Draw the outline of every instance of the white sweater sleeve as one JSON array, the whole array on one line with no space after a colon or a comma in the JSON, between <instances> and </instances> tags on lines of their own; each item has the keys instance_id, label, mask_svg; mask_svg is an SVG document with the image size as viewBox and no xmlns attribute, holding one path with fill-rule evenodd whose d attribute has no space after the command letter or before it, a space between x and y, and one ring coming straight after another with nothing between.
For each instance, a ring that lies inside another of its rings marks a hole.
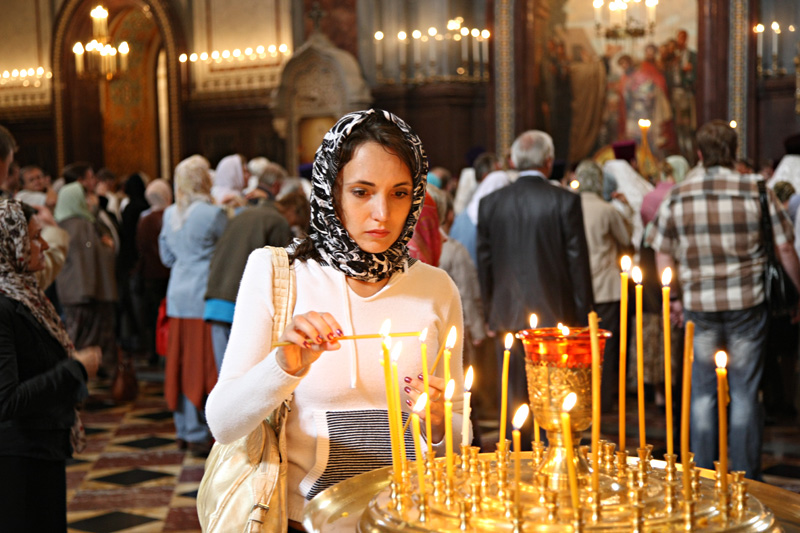
<instances>
[{"instance_id":1,"label":"white sweater sleeve","mask_svg":"<svg viewBox=\"0 0 800 533\"><path fill-rule=\"evenodd\" d=\"M284 400L290 396L302 378L290 375L281 369L276 361L275 350L270 351L274 310L272 298L272 266L271 253L265 249L258 249L251 253L244 272L237 297L231 333L218 381L208 398L206 406L207 422L216 440L222 443L229 443L248 434Z\"/></svg>"}]
</instances>

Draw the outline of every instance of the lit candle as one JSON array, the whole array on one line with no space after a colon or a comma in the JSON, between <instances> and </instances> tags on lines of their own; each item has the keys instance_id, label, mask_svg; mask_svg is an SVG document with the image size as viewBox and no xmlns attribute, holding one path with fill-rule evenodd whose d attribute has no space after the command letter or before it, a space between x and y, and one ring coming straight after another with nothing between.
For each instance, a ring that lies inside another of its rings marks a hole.
<instances>
[{"instance_id":1,"label":"lit candle","mask_svg":"<svg viewBox=\"0 0 800 533\"><path fill-rule=\"evenodd\" d=\"M600 376L601 372L600 363L600 357L598 337L598 317L596 312L592 310L589 314L590 341L592 358L591 361L592 383L592 419L591 448L593 456L592 485L592 489L595 493L599 491L599 467L601 454L599 447L600 421L601 406L600 389Z\"/></svg>"},{"instance_id":2,"label":"lit candle","mask_svg":"<svg viewBox=\"0 0 800 533\"><path fill-rule=\"evenodd\" d=\"M376 63L379 68L382 66L383 60L383 52L382 48L383 44L382 41L385 35L380 31L376 31L374 35L375 41L376 41L375 46L375 51Z\"/></svg>"},{"instance_id":3,"label":"lit candle","mask_svg":"<svg viewBox=\"0 0 800 533\"><path fill-rule=\"evenodd\" d=\"M451 379L447 384L445 392L445 400L444 404L445 410L445 429L446 451L446 472L448 483L452 484L454 473L453 435L452 434L452 398L455 388L455 382Z\"/></svg>"},{"instance_id":4,"label":"lit candle","mask_svg":"<svg viewBox=\"0 0 800 533\"><path fill-rule=\"evenodd\" d=\"M510 349L513 343L513 335L509 332L505 338L505 348L503 356L503 361L501 381L501 403L500 426L500 430L498 448L500 452L500 457L503 458L505 451L506 430L507 414L508 378L510 354Z\"/></svg>"},{"instance_id":5,"label":"lit candle","mask_svg":"<svg viewBox=\"0 0 800 533\"><path fill-rule=\"evenodd\" d=\"M726 367L727 361L727 354L723 351L718 351L715 355L718 391L719 442L719 465L721 473L721 491L723 495L727 493L728 436L727 425L727 406L729 398Z\"/></svg>"},{"instance_id":6,"label":"lit candle","mask_svg":"<svg viewBox=\"0 0 800 533\"><path fill-rule=\"evenodd\" d=\"M380 329L380 333L384 335L382 343L382 352L383 356L381 363L383 366L385 382L385 391L387 403L387 412L388 416L392 454L392 461L396 483L401 481L400 465L397 444L395 425L394 405L390 351L391 339L388 335L391 325L390 319L386 319L383 323Z\"/></svg>"},{"instance_id":7,"label":"lit candle","mask_svg":"<svg viewBox=\"0 0 800 533\"><path fill-rule=\"evenodd\" d=\"M470 403L471 399L471 394L470 390L473 382L473 367L470 366L466 374L464 387L465 391L464 394L464 404L462 426L462 446L466 446L470 444L469 434L471 409Z\"/></svg>"},{"instance_id":8,"label":"lit candle","mask_svg":"<svg viewBox=\"0 0 800 533\"><path fill-rule=\"evenodd\" d=\"M574 392L570 392L565 398L562 404L561 422L565 449L567 458L568 472L571 500L576 520L579 518L579 506L578 487L573 445L570 411L574 406L577 400L577 396Z\"/></svg>"},{"instance_id":9,"label":"lit candle","mask_svg":"<svg viewBox=\"0 0 800 533\"><path fill-rule=\"evenodd\" d=\"M427 361L427 346L425 340L427 336L427 328L425 328L420 335L421 347L422 373L423 377L424 393L428 397L430 397L428 368ZM432 433L431 412L431 402L426 402L425 407L425 417L426 437L428 457L432 456L433 450L433 445L431 437Z\"/></svg>"},{"instance_id":10,"label":"lit candle","mask_svg":"<svg viewBox=\"0 0 800 533\"><path fill-rule=\"evenodd\" d=\"M690 501L692 496L691 487L691 473L688 468L689 463L688 459L690 451L689 447L690 433L691 393L691 379L693 359L693 345L694 323L688 320L685 325L685 333L683 367L682 400L681 427L681 460L683 467L683 479L684 501Z\"/></svg>"},{"instance_id":11,"label":"lit candle","mask_svg":"<svg viewBox=\"0 0 800 533\"><path fill-rule=\"evenodd\" d=\"M533 418L534 434L534 439L536 443L540 443L540 427L534 412ZM529 324L531 329L536 329L538 322L538 316L534 313L532 313L529 318Z\"/></svg>"},{"instance_id":12,"label":"lit candle","mask_svg":"<svg viewBox=\"0 0 800 533\"><path fill-rule=\"evenodd\" d=\"M658 0L646 0L647 17L647 21L649 25L654 25L656 21L656 7L658 4Z\"/></svg>"},{"instance_id":13,"label":"lit candle","mask_svg":"<svg viewBox=\"0 0 800 533\"><path fill-rule=\"evenodd\" d=\"M644 406L643 356L643 337L642 282L642 274L641 270L638 266L633 268L632 277L636 284L635 291L636 321L637 366L638 413L639 415L639 426L640 448L644 448L646 444L645 415Z\"/></svg>"},{"instance_id":14,"label":"lit candle","mask_svg":"<svg viewBox=\"0 0 800 533\"><path fill-rule=\"evenodd\" d=\"M626 395L627 343L628 291L628 273L631 267L631 258L626 255L621 258L621 266L622 270L620 275L621 281L620 317L619 352L619 450L623 452L626 448Z\"/></svg>"},{"instance_id":15,"label":"lit candle","mask_svg":"<svg viewBox=\"0 0 800 533\"><path fill-rule=\"evenodd\" d=\"M763 33L765 28L763 24L757 24L754 30L757 36L757 57L763 57Z\"/></svg>"},{"instance_id":16,"label":"lit candle","mask_svg":"<svg viewBox=\"0 0 800 533\"><path fill-rule=\"evenodd\" d=\"M444 382L448 384L451 374L451 351L455 345L457 338L457 331L455 326L452 326L449 331L446 339L444 353Z\"/></svg>"},{"instance_id":17,"label":"lit candle","mask_svg":"<svg viewBox=\"0 0 800 533\"><path fill-rule=\"evenodd\" d=\"M430 402L427 402L428 394L422 393L418 399L414 407L414 411L411 416L412 424L412 432L415 449L417 474L419 487L419 494L421 499L426 494L425 477L425 463L422 452L419 413Z\"/></svg>"},{"instance_id":18,"label":"lit candle","mask_svg":"<svg viewBox=\"0 0 800 533\"><path fill-rule=\"evenodd\" d=\"M83 73L84 69L84 48L80 42L76 42L73 48L73 52L75 57L75 63L76 73L79 75Z\"/></svg>"},{"instance_id":19,"label":"lit candle","mask_svg":"<svg viewBox=\"0 0 800 533\"><path fill-rule=\"evenodd\" d=\"M469 29L465 27L461 27L460 32L462 37L461 39L462 46L461 48L462 62L466 68L468 61L468 41Z\"/></svg>"},{"instance_id":20,"label":"lit candle","mask_svg":"<svg viewBox=\"0 0 800 533\"><path fill-rule=\"evenodd\" d=\"M515 488L514 503L516 508L519 509L520 503L521 473L521 437L520 430L527 418L529 413L529 407L526 403L519 407L514 416L512 422L514 429L512 434L514 450L514 462Z\"/></svg>"},{"instance_id":21,"label":"lit candle","mask_svg":"<svg viewBox=\"0 0 800 533\"><path fill-rule=\"evenodd\" d=\"M391 349L392 382L395 420L395 424L399 462L402 470L405 470L406 459L405 445L404 428L402 418L402 404L400 400L398 366L397 361L399 358L402 348L402 343L398 342Z\"/></svg>"},{"instance_id":22,"label":"lit candle","mask_svg":"<svg viewBox=\"0 0 800 533\"><path fill-rule=\"evenodd\" d=\"M593 4L595 17L595 23L598 25L602 24L602 8L604 4L604 0L594 0Z\"/></svg>"},{"instance_id":23,"label":"lit candle","mask_svg":"<svg viewBox=\"0 0 800 533\"><path fill-rule=\"evenodd\" d=\"M419 66L421 62L421 45L420 40L422 35L419 30L414 30L412 33L413 42L412 43L415 68Z\"/></svg>"},{"instance_id":24,"label":"lit candle","mask_svg":"<svg viewBox=\"0 0 800 533\"><path fill-rule=\"evenodd\" d=\"M130 50L127 42L123 41L119 46L120 60L120 68L123 72L127 70L128 66L128 55Z\"/></svg>"},{"instance_id":25,"label":"lit candle","mask_svg":"<svg viewBox=\"0 0 800 533\"><path fill-rule=\"evenodd\" d=\"M398 33L398 43L399 59L401 70L405 70L406 65L407 61L406 56L406 46L407 34L403 30Z\"/></svg>"},{"instance_id":26,"label":"lit candle","mask_svg":"<svg viewBox=\"0 0 800 533\"><path fill-rule=\"evenodd\" d=\"M429 52L429 61L432 65L435 64L436 58L436 49L435 38L437 34L437 29L434 27L430 27L428 30L429 40L429 44L428 48Z\"/></svg>"},{"instance_id":27,"label":"lit candle","mask_svg":"<svg viewBox=\"0 0 800 533\"><path fill-rule=\"evenodd\" d=\"M780 27L778 21L773 21L771 25L771 29L773 30L772 49L772 55L775 56L778 54L778 36L780 33Z\"/></svg>"},{"instance_id":28,"label":"lit candle","mask_svg":"<svg viewBox=\"0 0 800 533\"><path fill-rule=\"evenodd\" d=\"M672 273L671 268L667 267L663 272L662 277L662 296L664 339L664 355L666 412L667 454L674 454L673 437L672 389L671 347L670 301L670 285L672 277Z\"/></svg>"},{"instance_id":29,"label":"lit candle","mask_svg":"<svg viewBox=\"0 0 800 533\"><path fill-rule=\"evenodd\" d=\"M485 29L481 31L482 45L482 54L483 64L488 67L489 59L489 39L491 35L489 31Z\"/></svg>"},{"instance_id":30,"label":"lit candle","mask_svg":"<svg viewBox=\"0 0 800 533\"><path fill-rule=\"evenodd\" d=\"M471 35L473 44L472 49L473 75L477 75L479 67L479 48L480 44L479 42L480 32L477 28L473 28L470 33Z\"/></svg>"}]
</instances>

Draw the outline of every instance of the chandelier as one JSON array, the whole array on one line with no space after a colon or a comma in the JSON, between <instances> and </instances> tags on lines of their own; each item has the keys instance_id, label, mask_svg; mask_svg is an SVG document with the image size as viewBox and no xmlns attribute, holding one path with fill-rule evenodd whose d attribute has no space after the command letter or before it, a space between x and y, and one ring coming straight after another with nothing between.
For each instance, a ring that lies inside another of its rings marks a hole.
<instances>
[{"instance_id":1,"label":"chandelier","mask_svg":"<svg viewBox=\"0 0 800 533\"><path fill-rule=\"evenodd\" d=\"M116 75L127 70L128 64L128 56L130 49L128 43L124 41L117 47L111 45L108 33L108 11L99 4L90 13L92 20L92 33L93 39L84 46L81 42L76 42L73 48L76 72L79 77L86 78L111 80Z\"/></svg>"},{"instance_id":2,"label":"chandelier","mask_svg":"<svg viewBox=\"0 0 800 533\"><path fill-rule=\"evenodd\" d=\"M628 38L640 38L654 33L656 20L656 8L659 0L609 0L606 10L604 0L593 0L595 19L595 25L598 37L603 37L610 40L622 40Z\"/></svg>"}]
</instances>

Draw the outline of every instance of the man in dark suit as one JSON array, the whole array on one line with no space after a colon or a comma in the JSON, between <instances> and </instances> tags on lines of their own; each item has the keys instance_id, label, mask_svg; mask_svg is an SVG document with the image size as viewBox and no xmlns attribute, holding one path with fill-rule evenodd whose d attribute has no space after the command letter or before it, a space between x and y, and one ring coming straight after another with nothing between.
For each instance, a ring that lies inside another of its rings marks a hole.
<instances>
[{"instance_id":1,"label":"man in dark suit","mask_svg":"<svg viewBox=\"0 0 800 533\"><path fill-rule=\"evenodd\" d=\"M512 164L521 172L514 183L487 196L480 203L478 221L478 266L481 289L489 330L496 332L497 355L502 366L503 334L527 328L530 314L537 313L539 327L554 327L559 322L571 327L586 325L593 303L592 280L580 196L547 181L553 168L554 150L552 138L544 132L532 130L519 135L511 147ZM520 404L529 402L523 350L519 341L515 341L509 366L508 405L509 413L513 413ZM522 441L530 447L530 423ZM511 434L510 422L507 426L507 439Z\"/></svg>"}]
</instances>

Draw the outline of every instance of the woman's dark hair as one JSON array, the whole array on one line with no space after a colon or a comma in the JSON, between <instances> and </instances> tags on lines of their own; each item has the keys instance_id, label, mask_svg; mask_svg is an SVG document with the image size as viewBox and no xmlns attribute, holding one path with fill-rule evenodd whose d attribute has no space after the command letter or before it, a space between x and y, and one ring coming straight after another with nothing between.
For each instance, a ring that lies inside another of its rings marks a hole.
<instances>
[{"instance_id":1,"label":"woman's dark hair","mask_svg":"<svg viewBox=\"0 0 800 533\"><path fill-rule=\"evenodd\" d=\"M21 203L21 206L26 222L30 223L31 219L39 212L35 208L25 203Z\"/></svg>"},{"instance_id":2,"label":"woman's dark hair","mask_svg":"<svg viewBox=\"0 0 800 533\"><path fill-rule=\"evenodd\" d=\"M310 222L310 204L305 194L302 190L294 190L275 202L277 210L283 212L293 211L298 219L300 228L304 234L308 234Z\"/></svg>"},{"instance_id":3,"label":"woman's dark hair","mask_svg":"<svg viewBox=\"0 0 800 533\"><path fill-rule=\"evenodd\" d=\"M74 162L64 167L62 171L62 176L64 179L65 184L76 182L84 178L88 171L92 170L92 165L87 162Z\"/></svg>"},{"instance_id":4,"label":"woman's dark hair","mask_svg":"<svg viewBox=\"0 0 800 533\"><path fill-rule=\"evenodd\" d=\"M738 141L736 132L729 124L722 120L717 119L704 124L697 132L696 136L698 148L702 156L702 163L705 168L709 168L715 166L720 166L729 168L733 168L736 156L737 142Z\"/></svg>"},{"instance_id":5,"label":"woman's dark hair","mask_svg":"<svg viewBox=\"0 0 800 533\"><path fill-rule=\"evenodd\" d=\"M353 157L358 147L369 142L374 142L380 145L389 153L398 157L406 166L409 170L413 179L419 171L413 149L399 128L380 113L375 113L370 115L362 122L357 125L343 142L340 149L337 167L337 175L332 189L335 212L341 221L343 221L341 210L342 169ZM310 238L306 237L298 246L294 252L289 254L290 263L295 260L306 261L310 259L319 260L320 256Z\"/></svg>"}]
</instances>

